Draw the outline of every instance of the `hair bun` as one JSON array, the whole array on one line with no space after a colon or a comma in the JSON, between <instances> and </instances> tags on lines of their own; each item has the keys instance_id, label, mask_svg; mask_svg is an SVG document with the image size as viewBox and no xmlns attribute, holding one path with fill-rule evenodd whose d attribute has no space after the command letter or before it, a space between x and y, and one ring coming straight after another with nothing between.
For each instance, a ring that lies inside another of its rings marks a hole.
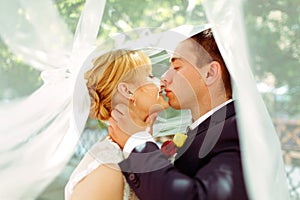
<instances>
[{"instance_id":1,"label":"hair bun","mask_svg":"<svg viewBox=\"0 0 300 200\"><path fill-rule=\"evenodd\" d=\"M107 103L101 99L96 91L92 88L88 88L89 90L90 99L91 103L89 117L94 119L107 120L108 120L110 116L110 112L109 111L110 105L107 105Z\"/></svg>"},{"instance_id":2,"label":"hair bun","mask_svg":"<svg viewBox=\"0 0 300 200\"><path fill-rule=\"evenodd\" d=\"M90 110L89 117L94 118L92 119L97 119L98 117L97 118L99 111L99 102L100 100L98 95L96 91L92 88L88 88L89 92L91 105L90 106Z\"/></svg>"}]
</instances>

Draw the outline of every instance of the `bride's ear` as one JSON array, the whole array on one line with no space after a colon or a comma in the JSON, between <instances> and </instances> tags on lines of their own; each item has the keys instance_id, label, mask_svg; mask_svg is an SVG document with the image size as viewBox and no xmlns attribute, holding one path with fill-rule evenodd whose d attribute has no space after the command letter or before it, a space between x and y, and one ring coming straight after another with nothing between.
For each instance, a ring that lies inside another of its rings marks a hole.
<instances>
[{"instance_id":1,"label":"bride's ear","mask_svg":"<svg viewBox=\"0 0 300 200\"><path fill-rule=\"evenodd\" d=\"M117 90L121 95L127 99L130 99L132 95L131 90L130 92L129 85L127 83L123 82L119 83L117 86Z\"/></svg>"}]
</instances>

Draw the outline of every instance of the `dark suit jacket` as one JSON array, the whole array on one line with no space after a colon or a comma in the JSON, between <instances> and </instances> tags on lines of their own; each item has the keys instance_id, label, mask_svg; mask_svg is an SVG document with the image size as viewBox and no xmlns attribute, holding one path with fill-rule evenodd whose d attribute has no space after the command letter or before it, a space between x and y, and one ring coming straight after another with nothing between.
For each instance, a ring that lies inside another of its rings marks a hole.
<instances>
[{"instance_id":1,"label":"dark suit jacket","mask_svg":"<svg viewBox=\"0 0 300 200\"><path fill-rule=\"evenodd\" d=\"M119 164L130 186L141 200L148 199L154 200L165 199L210 199L214 200L233 199L241 200L248 199L244 181L241 159L238 132L234 107L234 103L232 102L216 112L202 123L195 129L187 133L188 137L183 147L178 150L174 166L169 162L158 148L156 144L149 142L142 146L137 147L130 155L130 156Z\"/></svg>"}]
</instances>

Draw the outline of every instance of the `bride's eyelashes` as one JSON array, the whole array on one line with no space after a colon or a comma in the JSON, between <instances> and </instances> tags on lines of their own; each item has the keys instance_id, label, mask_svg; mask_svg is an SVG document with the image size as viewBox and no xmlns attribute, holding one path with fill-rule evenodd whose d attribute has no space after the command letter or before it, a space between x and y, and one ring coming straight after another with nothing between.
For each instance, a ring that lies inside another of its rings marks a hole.
<instances>
[{"instance_id":1,"label":"bride's eyelashes","mask_svg":"<svg viewBox=\"0 0 300 200\"><path fill-rule=\"evenodd\" d=\"M152 79L156 77L155 76L151 74L149 74L148 77Z\"/></svg>"}]
</instances>

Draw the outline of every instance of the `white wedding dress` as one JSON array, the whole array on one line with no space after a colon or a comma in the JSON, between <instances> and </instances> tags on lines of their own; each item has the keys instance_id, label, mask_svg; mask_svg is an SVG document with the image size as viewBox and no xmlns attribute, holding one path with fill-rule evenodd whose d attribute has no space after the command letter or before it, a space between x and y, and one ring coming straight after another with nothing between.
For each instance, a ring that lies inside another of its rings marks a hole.
<instances>
[{"instance_id":1,"label":"white wedding dress","mask_svg":"<svg viewBox=\"0 0 300 200\"><path fill-rule=\"evenodd\" d=\"M78 183L82 180L98 167L103 164L116 164L123 160L124 156L122 151L117 144L112 141L108 136L102 140L93 145L93 146L84 157L76 168L73 172L65 188L65 200L70 200L74 187ZM123 200L133 200L138 199L134 192L130 188L124 176L124 185Z\"/></svg>"}]
</instances>

